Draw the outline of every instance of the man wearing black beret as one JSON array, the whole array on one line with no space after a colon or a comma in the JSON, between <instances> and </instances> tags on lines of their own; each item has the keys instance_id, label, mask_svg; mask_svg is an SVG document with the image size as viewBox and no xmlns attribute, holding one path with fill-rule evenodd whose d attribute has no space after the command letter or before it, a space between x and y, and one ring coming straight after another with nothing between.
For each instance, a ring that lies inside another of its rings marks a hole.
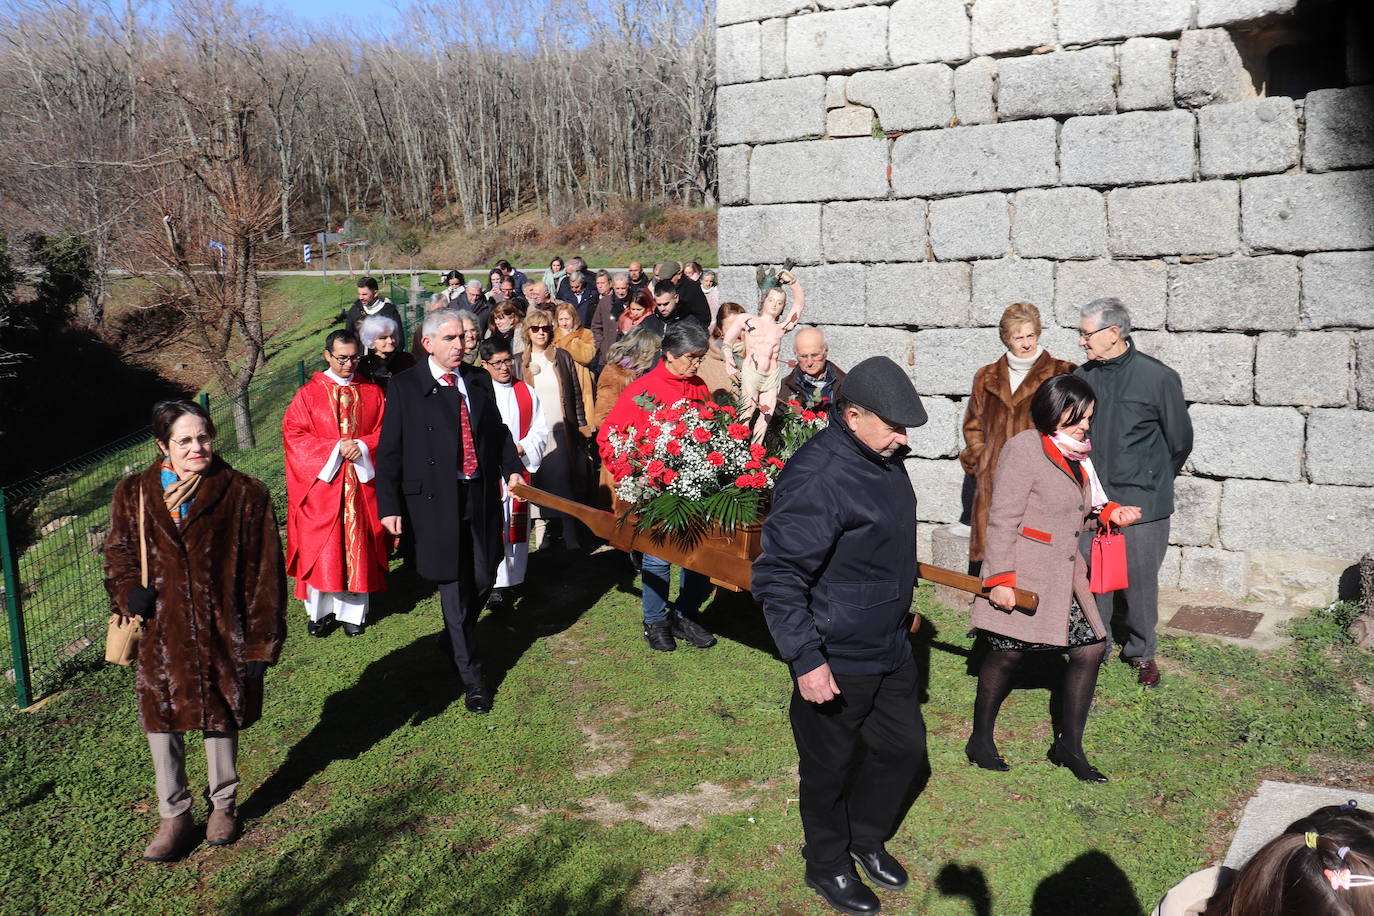
<instances>
[{"instance_id":1,"label":"man wearing black beret","mask_svg":"<svg viewBox=\"0 0 1374 916\"><path fill-rule=\"evenodd\" d=\"M851 370L829 425L798 450L779 476L762 537L762 552L752 568L752 593L762 604L770 631L795 680L790 717L800 760L800 811L805 839L805 882L839 912L863 916L879 912L879 898L857 877L854 862L881 888L900 891L909 881L905 870L883 847L896 829L925 761L925 729L918 702L918 677L908 638L908 615L916 578L916 499L902 461L907 453L907 429L923 425L928 417L906 373L890 359L872 356Z\"/></svg>"}]
</instances>

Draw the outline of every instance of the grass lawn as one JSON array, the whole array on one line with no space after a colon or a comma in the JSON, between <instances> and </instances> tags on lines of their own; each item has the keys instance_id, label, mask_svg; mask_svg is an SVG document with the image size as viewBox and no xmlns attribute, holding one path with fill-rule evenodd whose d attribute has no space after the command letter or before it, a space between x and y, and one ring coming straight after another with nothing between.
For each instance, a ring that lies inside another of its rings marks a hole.
<instances>
[{"instance_id":1,"label":"grass lawn","mask_svg":"<svg viewBox=\"0 0 1374 916\"><path fill-rule=\"evenodd\" d=\"M750 602L731 595L706 613L722 640L713 649L650 654L638 633L638 598L619 553L535 558L518 634L481 624L490 673L500 680L495 710L485 718L465 714L450 667L436 650L438 600L423 583L398 574L365 638L309 639L298 603L282 663L269 672L265 720L244 734L240 758L246 835L233 848L200 848L185 862L164 867L137 861L157 818L146 745L137 725L131 671L104 665L70 673L68 689L38 711L0 722L0 888L10 912L610 914L818 914L829 911L800 882L795 760L786 719L789 681ZM1350 783L1369 774L1368 694L1374 663L1342 642L1336 615L1318 615L1300 624L1293 650L1269 655L1166 639L1164 685L1145 693L1122 664L1107 665L1088 733L1089 754L1113 782L1086 786L1042 759L1049 740L1045 690L1029 686L1010 698L998 735L1013 772L998 775L971 768L961 756L974 692L965 619L921 594L917 602L932 624L913 646L928 675L927 717L932 776L890 847L914 872L911 890L883 894L886 913L1140 914L1178 878L1222 855L1238 805L1265 775ZM189 770L193 786L203 785L203 760L193 739Z\"/></svg>"},{"instance_id":2,"label":"grass lawn","mask_svg":"<svg viewBox=\"0 0 1374 916\"><path fill-rule=\"evenodd\" d=\"M269 671L265 719L242 736L240 803L248 829L235 847L196 850L184 863L151 866L137 859L157 820L150 762L136 719L131 670L96 663L88 651L62 672L61 692L36 711L0 719L0 911L20 913L434 914L819 914L829 912L800 881L795 759L785 713L791 686L755 609L731 595L706 613L722 641L713 649L651 654L639 634L636 584L619 553L593 555L534 557L520 632L478 627L499 693L491 716L466 715L449 665L435 649L441 614L431 588L400 573L374 606L374 625L361 639L309 639L299 603L291 603L291 632L281 664ZM992 775L962 759L974 691L966 616L937 606L924 589L916 599L929 621L913 648L927 677L925 705L932 776L889 848L913 870L911 889L883 895L885 912L904 914L1142 914L1175 880L1223 855L1240 804L1265 776L1352 785L1370 782L1374 662L1345 641L1346 606L1298 622L1290 649L1266 655L1189 640L1164 640L1164 685L1146 693L1120 663L1105 668L1087 738L1091 759L1113 779L1105 786L1083 785L1043 760L1050 739L1046 691L1033 678L1009 700L998 733L1013 772ZM275 280L272 293L283 329L271 345L273 372L314 356L346 290L308 276ZM254 404L261 444L229 455L233 464L273 482L281 480L280 447L273 433L292 387L275 386ZM203 787L204 760L193 737L189 770L193 787ZM104 616L98 596L88 613Z\"/></svg>"}]
</instances>

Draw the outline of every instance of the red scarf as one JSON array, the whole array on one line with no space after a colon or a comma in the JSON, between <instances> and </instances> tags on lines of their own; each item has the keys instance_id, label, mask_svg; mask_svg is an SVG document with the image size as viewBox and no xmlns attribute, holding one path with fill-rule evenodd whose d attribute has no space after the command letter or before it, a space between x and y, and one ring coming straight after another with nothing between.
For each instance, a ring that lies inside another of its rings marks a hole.
<instances>
[{"instance_id":1,"label":"red scarf","mask_svg":"<svg viewBox=\"0 0 1374 916\"><path fill-rule=\"evenodd\" d=\"M526 542L528 538L529 505L527 501L511 495L510 525L507 533L508 543L517 544ZM528 435L532 420L533 401L529 385L517 379L512 386L518 409L518 432L517 441L522 440ZM522 474L525 484L530 483L531 475L528 469L522 469Z\"/></svg>"}]
</instances>

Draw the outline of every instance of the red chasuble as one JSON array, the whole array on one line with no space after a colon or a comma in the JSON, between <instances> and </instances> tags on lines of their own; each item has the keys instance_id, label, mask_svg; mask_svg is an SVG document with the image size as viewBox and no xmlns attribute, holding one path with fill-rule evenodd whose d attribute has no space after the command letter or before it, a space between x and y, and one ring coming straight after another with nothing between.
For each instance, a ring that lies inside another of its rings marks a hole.
<instances>
[{"instance_id":1,"label":"red chasuble","mask_svg":"<svg viewBox=\"0 0 1374 916\"><path fill-rule=\"evenodd\" d=\"M361 381L342 387L321 372L296 393L282 420L288 500L287 525L287 573L297 578L296 598L305 600L308 585L320 592L384 592L391 540L379 521L374 481L360 482L355 464L345 461L329 483L317 478L341 438L360 440L374 461L381 429L385 398L380 387Z\"/></svg>"}]
</instances>

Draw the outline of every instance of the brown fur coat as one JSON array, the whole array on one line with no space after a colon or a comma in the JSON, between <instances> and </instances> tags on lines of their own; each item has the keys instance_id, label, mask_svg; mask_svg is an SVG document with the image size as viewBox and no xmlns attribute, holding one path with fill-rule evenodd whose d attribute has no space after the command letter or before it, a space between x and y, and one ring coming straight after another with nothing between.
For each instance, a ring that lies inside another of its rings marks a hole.
<instances>
[{"instance_id":1,"label":"brown fur coat","mask_svg":"<svg viewBox=\"0 0 1374 916\"><path fill-rule=\"evenodd\" d=\"M218 458L204 475L186 521L179 530L164 505L160 475L160 459L149 468L120 482L115 490L106 545L105 578L113 612L125 613L128 591L140 581L139 524L139 488L144 492L149 585L157 592L155 610L140 645L135 674L140 722L146 732L233 731L248 727L261 716L263 679L244 676L247 661L277 661L285 634L286 578L276 519L269 492L260 481L236 471Z\"/></svg>"},{"instance_id":2,"label":"brown fur coat","mask_svg":"<svg viewBox=\"0 0 1374 916\"><path fill-rule=\"evenodd\" d=\"M998 457L1004 445L1016 434L1031 427L1030 403L1035 392L1048 378L1073 371L1075 364L1054 358L1046 350L1036 361L1014 394L1011 390L1006 355L979 369L975 375L963 422L963 434L966 445L959 457L965 472L975 477L976 485L970 524L970 562L983 560L985 533Z\"/></svg>"}]
</instances>

